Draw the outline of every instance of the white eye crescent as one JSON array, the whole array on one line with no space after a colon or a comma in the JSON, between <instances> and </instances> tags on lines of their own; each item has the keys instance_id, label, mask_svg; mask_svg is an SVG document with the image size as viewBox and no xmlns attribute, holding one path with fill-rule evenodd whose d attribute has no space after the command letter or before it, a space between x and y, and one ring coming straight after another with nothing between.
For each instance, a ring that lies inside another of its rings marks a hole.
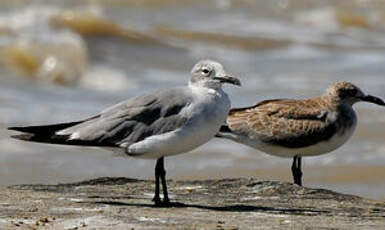
<instances>
[{"instance_id":1,"label":"white eye crescent","mask_svg":"<svg viewBox=\"0 0 385 230\"><path fill-rule=\"evenodd\" d=\"M206 69L202 69L202 73L206 75L211 72L209 71L211 70Z\"/></svg>"}]
</instances>

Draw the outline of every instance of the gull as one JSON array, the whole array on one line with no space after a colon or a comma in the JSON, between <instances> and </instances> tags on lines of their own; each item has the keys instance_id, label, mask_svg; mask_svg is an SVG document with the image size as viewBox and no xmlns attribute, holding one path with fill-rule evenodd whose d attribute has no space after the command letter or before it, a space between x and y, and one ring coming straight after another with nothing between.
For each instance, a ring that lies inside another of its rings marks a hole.
<instances>
[{"instance_id":1,"label":"gull","mask_svg":"<svg viewBox=\"0 0 385 230\"><path fill-rule=\"evenodd\" d=\"M7 129L23 132L24 134L16 135L11 137L27 141L56 144L87 146L94 146L111 149L127 156L152 159L157 159L155 169L155 194L153 200L156 206L171 206L168 196L164 165L164 157L179 154L193 150L213 138L225 121L231 106L229 98L222 88L223 83L228 83L240 86L240 81L236 78L227 75L223 67L220 63L210 60L201 60L192 68L188 86L161 90L144 94L122 102L103 111L98 115L79 121L41 126L11 127ZM162 184L163 194L163 202L160 198L160 179Z\"/></svg>"},{"instance_id":2,"label":"gull","mask_svg":"<svg viewBox=\"0 0 385 230\"><path fill-rule=\"evenodd\" d=\"M302 182L301 159L303 157L321 155L332 151L343 145L352 135L356 127L357 121L357 116L352 107L355 103L363 101L385 106L384 101L379 98L365 94L360 88L349 82L337 82L328 87L322 96L309 99L300 100L288 99L278 99L262 101L253 106L242 108L235 108L230 111L225 125L221 127L220 132L215 136L229 139L239 143L244 144L268 154L280 157L293 158L293 162L291 167L294 183L301 186Z\"/></svg>"}]
</instances>

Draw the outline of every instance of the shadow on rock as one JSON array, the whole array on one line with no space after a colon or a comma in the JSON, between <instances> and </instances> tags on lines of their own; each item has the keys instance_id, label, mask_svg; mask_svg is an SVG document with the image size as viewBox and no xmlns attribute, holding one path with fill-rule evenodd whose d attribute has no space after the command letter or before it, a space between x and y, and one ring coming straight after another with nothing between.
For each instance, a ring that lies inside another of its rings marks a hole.
<instances>
[{"instance_id":1,"label":"shadow on rock","mask_svg":"<svg viewBox=\"0 0 385 230\"><path fill-rule=\"evenodd\" d=\"M331 212L324 210L292 208L267 207L263 206L258 206L238 204L234 205L220 206L216 206L193 204L186 204L178 202L172 202L169 208L192 208L203 209L212 211L235 212L266 212L278 214L289 214L294 215L298 214L305 215L310 215L327 214ZM157 207L152 204L136 203L129 203L117 201L97 201L93 202L86 202L84 203L102 204L116 206L139 207L162 208L166 207Z\"/></svg>"}]
</instances>

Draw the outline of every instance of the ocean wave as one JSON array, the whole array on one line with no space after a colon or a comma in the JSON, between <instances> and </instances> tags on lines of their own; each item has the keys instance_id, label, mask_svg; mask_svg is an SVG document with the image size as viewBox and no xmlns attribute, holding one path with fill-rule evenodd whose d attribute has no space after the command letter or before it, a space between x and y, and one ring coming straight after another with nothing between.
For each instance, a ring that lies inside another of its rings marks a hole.
<instances>
[{"instance_id":1,"label":"ocean wave","mask_svg":"<svg viewBox=\"0 0 385 230\"><path fill-rule=\"evenodd\" d=\"M303 24L311 26L315 26L322 29L329 30L335 30L346 27L369 28L372 23L370 19L369 15L362 14L352 11L339 9L337 8L327 7L325 8L321 8L303 11L295 14L294 17L294 21Z\"/></svg>"},{"instance_id":2,"label":"ocean wave","mask_svg":"<svg viewBox=\"0 0 385 230\"><path fill-rule=\"evenodd\" d=\"M94 6L72 9L62 9L58 7L46 6L29 6L24 8L1 15L0 20L0 62L5 70L12 74L26 77L41 82L46 82L63 85L79 85L91 87L102 88L97 86L101 79L100 75L96 75L94 71L89 72L90 68L94 64L90 61L86 38L93 37L106 37L119 38L123 41L130 43L141 44L161 44L156 40L136 30L121 26L107 19L100 8ZM122 83L119 70L113 70L105 76L114 75L116 82L106 79L103 82L113 83L108 87L103 87L103 89L111 89ZM94 82L88 80L90 76L97 77ZM106 73L107 68L103 68L103 72ZM81 80L84 76L88 79Z\"/></svg>"},{"instance_id":3,"label":"ocean wave","mask_svg":"<svg viewBox=\"0 0 385 230\"><path fill-rule=\"evenodd\" d=\"M229 48L254 49L268 49L286 47L292 43L287 40L282 40L265 38L261 37L250 37L238 36L230 34L218 33L210 33L198 31L185 30L172 28L167 26L158 26L152 31L156 34L164 38L168 38L179 39L185 41L191 41L200 42L222 46Z\"/></svg>"},{"instance_id":4,"label":"ocean wave","mask_svg":"<svg viewBox=\"0 0 385 230\"><path fill-rule=\"evenodd\" d=\"M89 8L77 10L72 9L70 10L63 10L57 14L53 15L49 18L49 23L54 27L65 28L84 36L105 36L116 37L121 38L129 42L142 43L159 43L157 40L149 36L134 29L123 27L119 25L114 22L107 19L103 14L100 8L91 7L93 8Z\"/></svg>"},{"instance_id":5,"label":"ocean wave","mask_svg":"<svg viewBox=\"0 0 385 230\"><path fill-rule=\"evenodd\" d=\"M88 64L87 49L85 42L79 35L66 30L58 30L51 28L48 24L48 18L60 11L56 8L48 7L27 7L22 10L9 13L1 16L0 21L1 26L7 28L8 33L2 36L0 42L0 50L1 62L4 68L12 73L34 79L49 82L68 85L76 83L79 78L86 70Z\"/></svg>"}]
</instances>

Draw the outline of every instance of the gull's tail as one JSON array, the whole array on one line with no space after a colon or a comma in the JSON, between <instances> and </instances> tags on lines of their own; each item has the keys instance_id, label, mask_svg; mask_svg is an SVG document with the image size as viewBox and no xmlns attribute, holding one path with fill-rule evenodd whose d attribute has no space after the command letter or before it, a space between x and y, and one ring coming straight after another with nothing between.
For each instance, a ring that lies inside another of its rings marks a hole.
<instances>
[{"instance_id":1,"label":"gull's tail","mask_svg":"<svg viewBox=\"0 0 385 230\"><path fill-rule=\"evenodd\" d=\"M76 121L78 122L73 122L56 124L39 126L14 127L9 127L8 130L12 130L22 132L24 133L22 134L10 136L13 138L26 141L38 142L49 143L64 144L63 142L68 138L67 136L57 135L56 136L56 132L76 125L81 123L84 121Z\"/></svg>"},{"instance_id":2,"label":"gull's tail","mask_svg":"<svg viewBox=\"0 0 385 230\"><path fill-rule=\"evenodd\" d=\"M115 147L116 146L109 143L95 141L95 142L88 140L76 139L72 138L73 132L60 132L73 127L76 128L86 122L90 122L93 120L97 120L101 115L97 115L87 119L79 121L64 123L55 124L38 126L16 127L10 127L7 129L22 132L22 134L11 136L13 138L26 141L53 144L73 145L90 146L111 146Z\"/></svg>"}]
</instances>

